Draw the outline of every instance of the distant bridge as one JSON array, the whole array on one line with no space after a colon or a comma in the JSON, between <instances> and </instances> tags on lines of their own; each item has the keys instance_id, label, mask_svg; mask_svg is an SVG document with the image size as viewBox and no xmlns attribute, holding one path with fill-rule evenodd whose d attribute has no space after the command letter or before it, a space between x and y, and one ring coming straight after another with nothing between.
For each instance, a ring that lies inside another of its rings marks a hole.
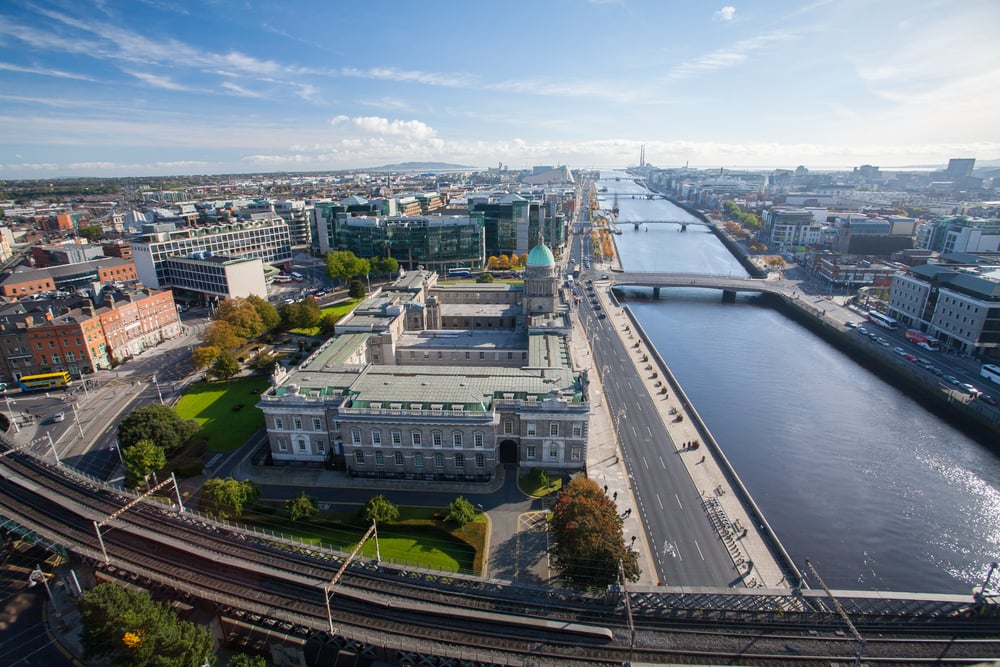
<instances>
[{"instance_id":1,"label":"distant bridge","mask_svg":"<svg viewBox=\"0 0 1000 667\"><path fill-rule=\"evenodd\" d=\"M693 218L685 220L631 220L619 218L614 223L620 226L630 224L637 226L648 224L675 224L683 226L692 225L712 226L712 223Z\"/></svg>"}]
</instances>

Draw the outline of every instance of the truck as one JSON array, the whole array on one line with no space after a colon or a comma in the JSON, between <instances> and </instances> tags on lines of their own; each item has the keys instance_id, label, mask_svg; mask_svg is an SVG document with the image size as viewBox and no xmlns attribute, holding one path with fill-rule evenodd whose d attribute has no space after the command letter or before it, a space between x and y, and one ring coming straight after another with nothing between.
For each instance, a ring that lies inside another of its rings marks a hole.
<instances>
[{"instance_id":1,"label":"truck","mask_svg":"<svg viewBox=\"0 0 1000 667\"><path fill-rule=\"evenodd\" d=\"M905 332L905 336L908 341L930 351L936 351L940 349L940 341L924 333L914 329L907 329Z\"/></svg>"},{"instance_id":2,"label":"truck","mask_svg":"<svg viewBox=\"0 0 1000 667\"><path fill-rule=\"evenodd\" d=\"M574 278L579 278L581 270L580 265L576 264L573 269L573 273L572 274Z\"/></svg>"}]
</instances>

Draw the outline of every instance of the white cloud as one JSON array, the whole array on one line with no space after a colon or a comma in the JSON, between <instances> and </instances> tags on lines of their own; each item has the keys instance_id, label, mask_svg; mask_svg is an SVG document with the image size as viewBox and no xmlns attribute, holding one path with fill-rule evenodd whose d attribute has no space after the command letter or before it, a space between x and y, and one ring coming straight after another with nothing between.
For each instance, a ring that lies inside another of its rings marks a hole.
<instances>
[{"instance_id":1,"label":"white cloud","mask_svg":"<svg viewBox=\"0 0 1000 667\"><path fill-rule=\"evenodd\" d=\"M716 50L680 64L671 69L667 76L668 80L678 81L691 78L712 71L736 66L747 60L750 54L764 49L778 43L795 39L795 34L782 30L776 30L756 36L752 38L738 41L730 48Z\"/></svg>"},{"instance_id":2,"label":"white cloud","mask_svg":"<svg viewBox=\"0 0 1000 667\"><path fill-rule=\"evenodd\" d=\"M180 84L167 77L145 72L127 71L126 69L126 73L154 87L175 91L188 91L190 89L182 84Z\"/></svg>"},{"instance_id":3,"label":"white cloud","mask_svg":"<svg viewBox=\"0 0 1000 667\"><path fill-rule=\"evenodd\" d=\"M736 9L735 7L727 5L718 10L714 13L715 20L727 21L731 21L735 18Z\"/></svg>"},{"instance_id":4,"label":"white cloud","mask_svg":"<svg viewBox=\"0 0 1000 667\"><path fill-rule=\"evenodd\" d=\"M94 81L93 77L63 71L54 69L31 67L24 67L6 63L0 63L0 70L3 70L22 73L35 74L52 77L63 78L87 81Z\"/></svg>"},{"instance_id":5,"label":"white cloud","mask_svg":"<svg viewBox=\"0 0 1000 667\"><path fill-rule=\"evenodd\" d=\"M244 97L259 98L263 96L263 95L255 91L250 90L229 81L224 81L221 85L221 87L239 96Z\"/></svg>"},{"instance_id":6,"label":"white cloud","mask_svg":"<svg viewBox=\"0 0 1000 667\"><path fill-rule=\"evenodd\" d=\"M367 133L385 136L399 137L418 141L430 139L436 136L435 130L421 121L417 120L404 121L400 120L390 120L386 118L375 116L349 117L345 115L339 115L330 120L332 125L350 124Z\"/></svg>"}]
</instances>

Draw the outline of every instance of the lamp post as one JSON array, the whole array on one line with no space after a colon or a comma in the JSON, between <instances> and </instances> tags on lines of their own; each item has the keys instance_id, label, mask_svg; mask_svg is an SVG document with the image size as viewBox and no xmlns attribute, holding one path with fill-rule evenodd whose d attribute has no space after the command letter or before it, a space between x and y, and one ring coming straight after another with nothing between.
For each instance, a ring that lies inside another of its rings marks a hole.
<instances>
[{"instance_id":1,"label":"lamp post","mask_svg":"<svg viewBox=\"0 0 1000 667\"><path fill-rule=\"evenodd\" d=\"M81 439L85 437L80 420L78 413L77 408L75 403L70 403L74 414L75 421L79 431Z\"/></svg>"},{"instance_id":2,"label":"lamp post","mask_svg":"<svg viewBox=\"0 0 1000 667\"><path fill-rule=\"evenodd\" d=\"M10 423L14 425L16 433L19 433L21 429L16 420L13 414L12 408L11 406L16 404L16 401L12 400L10 397L5 395L5 399L9 413Z\"/></svg>"},{"instance_id":3,"label":"lamp post","mask_svg":"<svg viewBox=\"0 0 1000 667\"><path fill-rule=\"evenodd\" d=\"M44 572L41 570L40 565L36 565L35 569L30 572L28 579L28 583L29 587L33 587L40 581L44 586L50 603L53 603L53 609L56 616L60 618L62 614L54 604L55 602L54 597L46 576Z\"/></svg>"},{"instance_id":4,"label":"lamp post","mask_svg":"<svg viewBox=\"0 0 1000 667\"><path fill-rule=\"evenodd\" d=\"M159 400L161 404L164 404L163 396L162 395L159 384L158 385L157 375L154 373L152 377L153 382L156 387L158 395Z\"/></svg>"}]
</instances>

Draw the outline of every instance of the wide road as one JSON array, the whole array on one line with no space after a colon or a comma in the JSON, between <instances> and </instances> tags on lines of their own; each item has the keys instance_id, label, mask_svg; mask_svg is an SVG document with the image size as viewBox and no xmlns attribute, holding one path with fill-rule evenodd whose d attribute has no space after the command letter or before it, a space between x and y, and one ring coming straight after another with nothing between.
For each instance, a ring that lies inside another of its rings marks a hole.
<instances>
[{"instance_id":1,"label":"wide road","mask_svg":"<svg viewBox=\"0 0 1000 667\"><path fill-rule=\"evenodd\" d=\"M615 422L638 509L641 513L659 580L665 585L731 586L740 584L742 580L725 546L711 525L701 503L701 496L677 453L678 449L665 428L657 406L637 373L626 348L610 319L600 319L584 289L584 299L579 307L581 320L589 333L594 362L601 376L608 409ZM584 271L583 278L599 276L599 271ZM581 238L574 240L573 258L579 256L577 245Z\"/></svg>"}]
</instances>

